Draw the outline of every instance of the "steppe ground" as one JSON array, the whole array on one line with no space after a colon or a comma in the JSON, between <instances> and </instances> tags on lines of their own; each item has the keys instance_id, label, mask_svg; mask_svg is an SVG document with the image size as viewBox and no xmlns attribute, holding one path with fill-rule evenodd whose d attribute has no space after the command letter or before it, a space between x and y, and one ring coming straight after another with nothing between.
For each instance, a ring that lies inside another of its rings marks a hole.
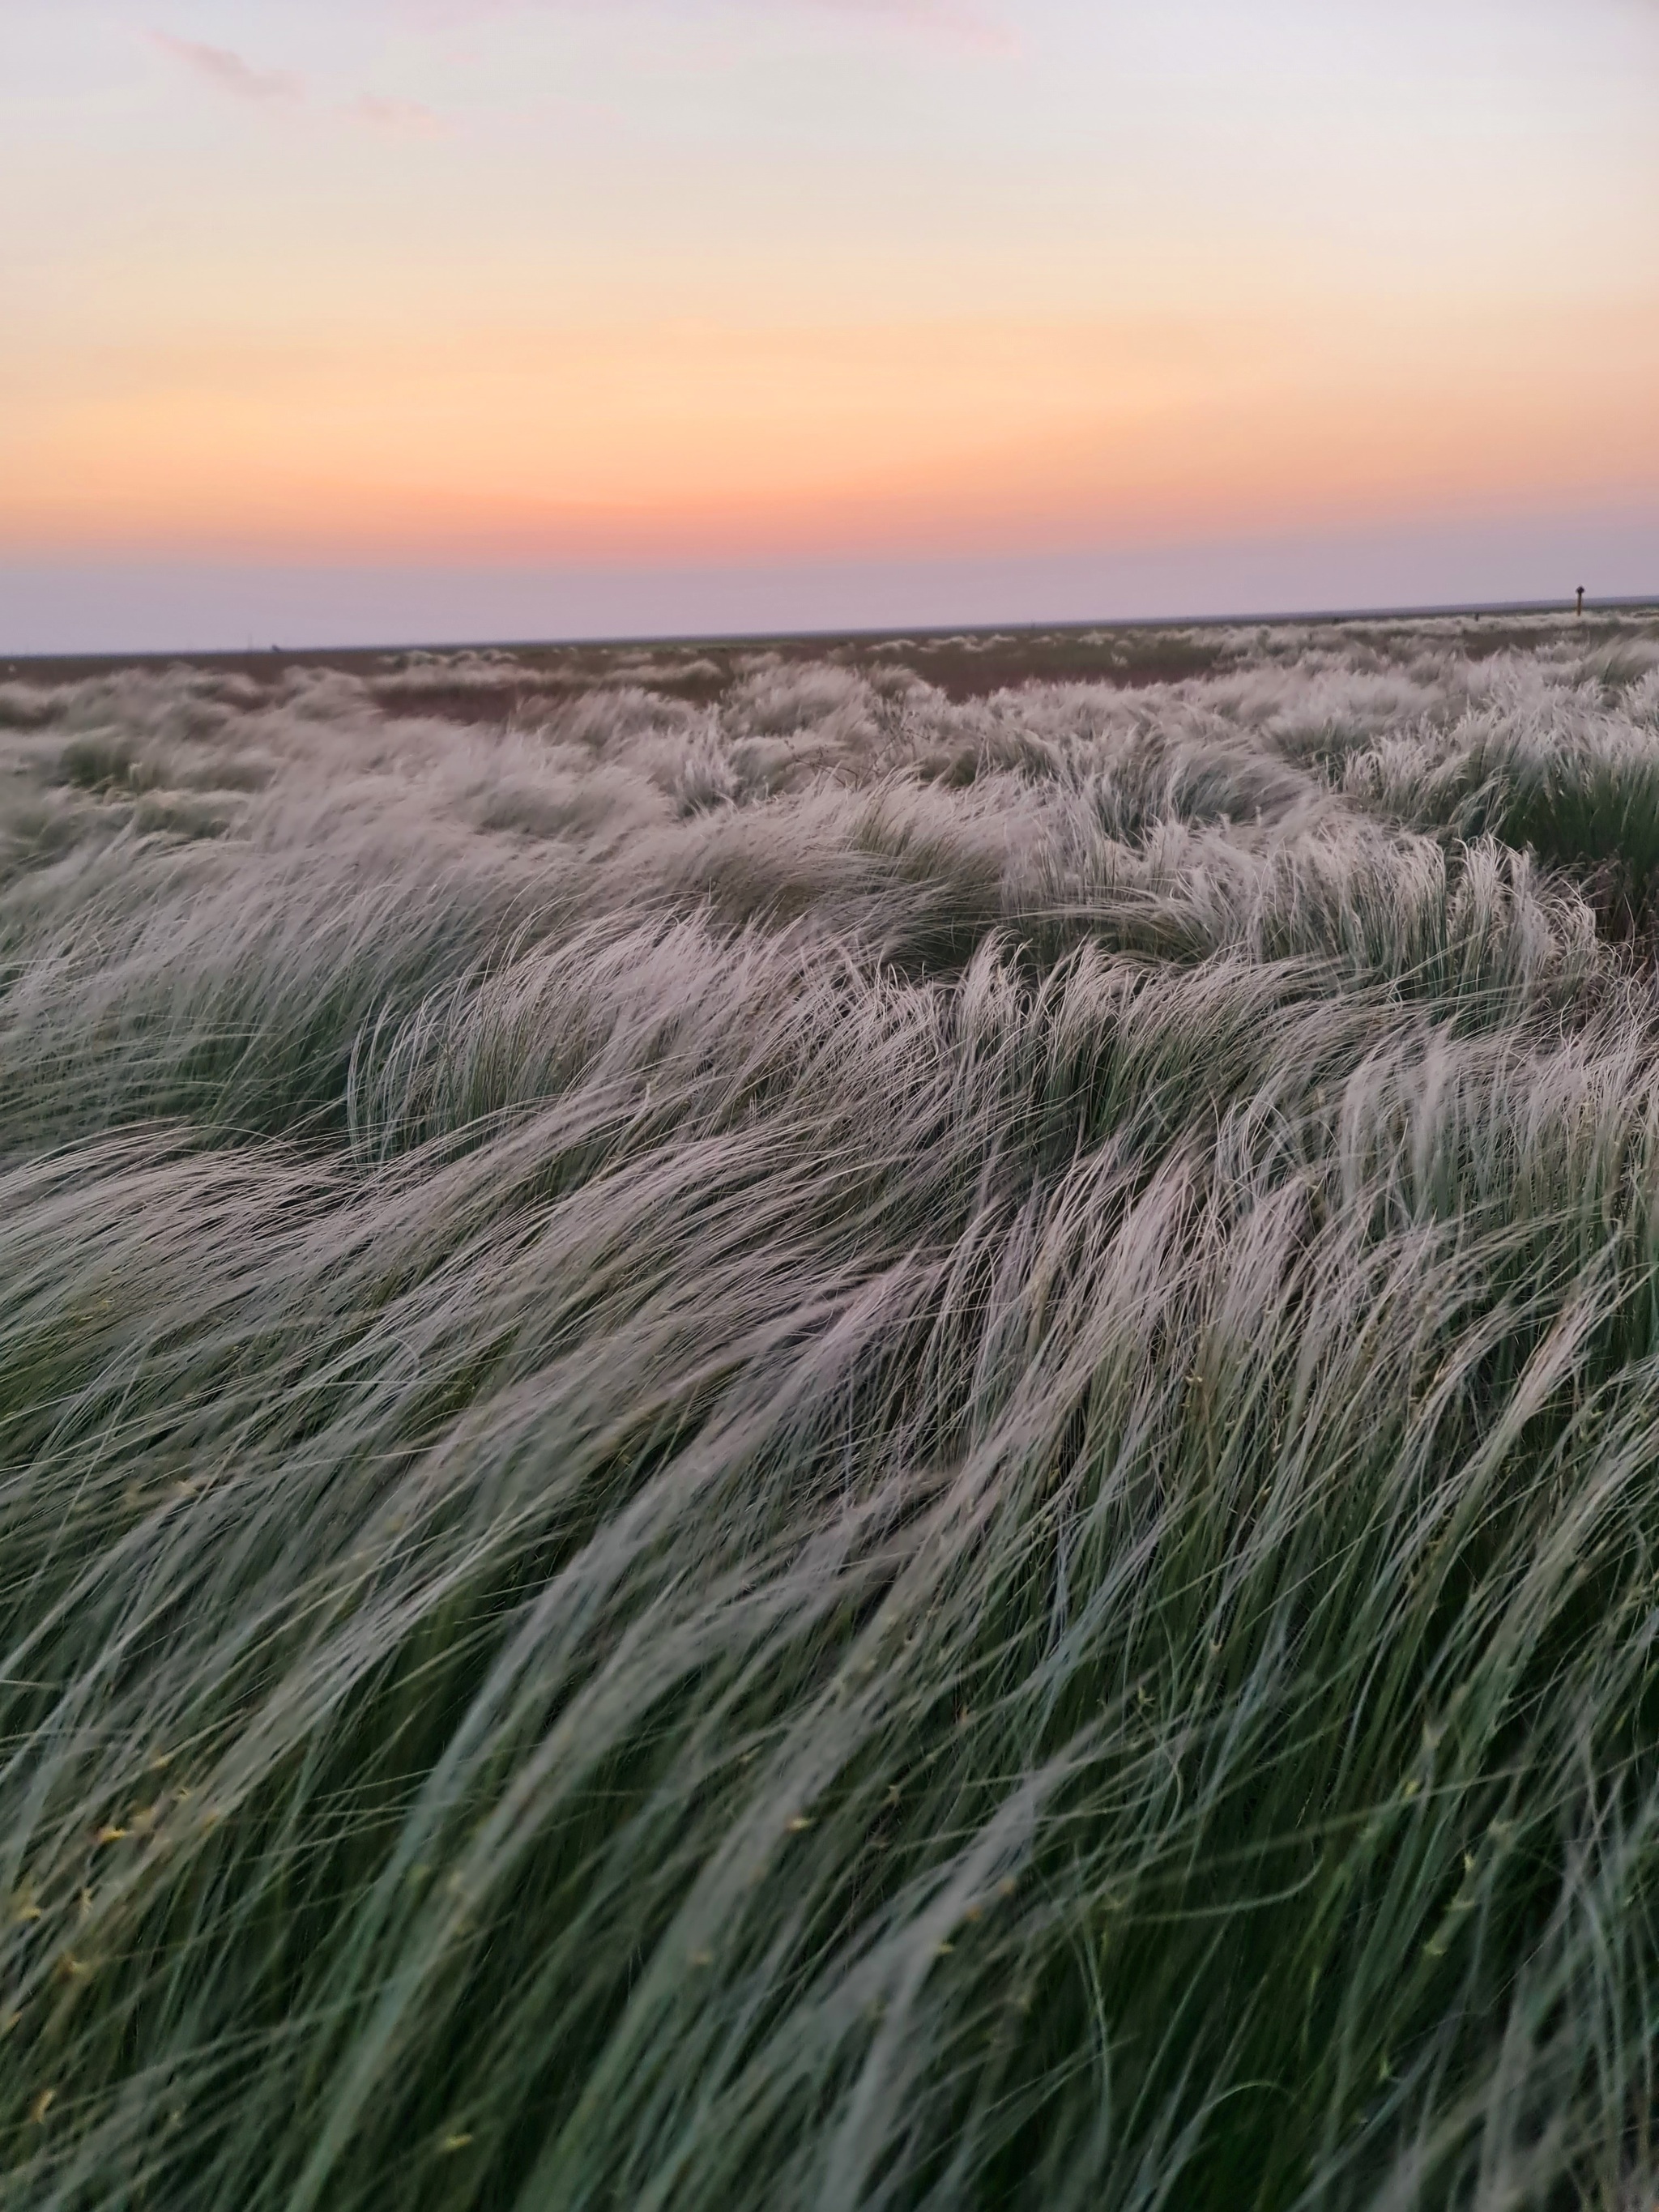
<instances>
[{"instance_id":1,"label":"steppe ground","mask_svg":"<svg viewBox=\"0 0 1659 2212\"><path fill-rule=\"evenodd\" d=\"M1659 1930L1659 616L1620 614L727 646L283 658L0 674L0 2202L40 2212L880 2212L1013 2205L1038 2212L1632 2212L1654 2198Z\"/></svg>"}]
</instances>

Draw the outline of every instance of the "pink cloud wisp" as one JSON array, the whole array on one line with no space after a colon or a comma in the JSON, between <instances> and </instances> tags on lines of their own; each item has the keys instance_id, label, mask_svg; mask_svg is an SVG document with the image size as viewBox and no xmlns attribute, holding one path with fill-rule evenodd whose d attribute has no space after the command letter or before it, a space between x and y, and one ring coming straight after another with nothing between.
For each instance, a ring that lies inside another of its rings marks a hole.
<instances>
[{"instance_id":1,"label":"pink cloud wisp","mask_svg":"<svg viewBox=\"0 0 1659 2212\"><path fill-rule=\"evenodd\" d=\"M1006 52L1017 50L1018 40L1011 29L974 7L959 3L961 0L815 0L815 5L837 14L884 20L912 29L943 36L957 43L989 51Z\"/></svg>"},{"instance_id":2,"label":"pink cloud wisp","mask_svg":"<svg viewBox=\"0 0 1659 2212\"><path fill-rule=\"evenodd\" d=\"M420 102L365 92L343 112L354 121L369 128L392 133L431 138L447 135L448 127L440 115Z\"/></svg>"},{"instance_id":3,"label":"pink cloud wisp","mask_svg":"<svg viewBox=\"0 0 1659 2212\"><path fill-rule=\"evenodd\" d=\"M162 32L149 33L150 42L191 71L198 79L234 97L257 102L292 101L303 98L304 87L301 80L289 72L258 70L232 50L181 40Z\"/></svg>"}]
</instances>

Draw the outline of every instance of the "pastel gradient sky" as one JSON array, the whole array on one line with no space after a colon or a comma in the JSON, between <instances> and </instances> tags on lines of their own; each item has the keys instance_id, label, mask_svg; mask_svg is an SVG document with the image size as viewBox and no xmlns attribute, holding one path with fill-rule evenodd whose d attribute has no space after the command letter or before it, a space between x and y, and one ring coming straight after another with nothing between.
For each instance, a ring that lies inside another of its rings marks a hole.
<instances>
[{"instance_id":1,"label":"pastel gradient sky","mask_svg":"<svg viewBox=\"0 0 1659 2212\"><path fill-rule=\"evenodd\" d=\"M232 643L282 617L293 641L1037 618L1659 588L1659 0L5 0L0 48L0 651Z\"/></svg>"}]
</instances>

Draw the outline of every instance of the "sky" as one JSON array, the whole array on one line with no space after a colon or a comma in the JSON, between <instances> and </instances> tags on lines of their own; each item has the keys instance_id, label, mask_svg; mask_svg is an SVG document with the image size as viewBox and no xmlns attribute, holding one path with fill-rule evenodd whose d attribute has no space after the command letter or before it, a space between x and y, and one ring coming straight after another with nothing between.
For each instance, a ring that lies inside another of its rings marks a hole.
<instances>
[{"instance_id":1,"label":"sky","mask_svg":"<svg viewBox=\"0 0 1659 2212\"><path fill-rule=\"evenodd\" d=\"M1659 0L3 0L0 55L0 653L240 645L281 624L292 644L1131 617L1659 591Z\"/></svg>"}]
</instances>

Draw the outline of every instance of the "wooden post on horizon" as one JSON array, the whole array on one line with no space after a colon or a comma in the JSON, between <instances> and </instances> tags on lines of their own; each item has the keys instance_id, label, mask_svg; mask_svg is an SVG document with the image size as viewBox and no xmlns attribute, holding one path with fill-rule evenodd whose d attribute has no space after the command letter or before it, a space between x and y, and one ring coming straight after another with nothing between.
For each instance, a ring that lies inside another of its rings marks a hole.
<instances>
[{"instance_id":1,"label":"wooden post on horizon","mask_svg":"<svg viewBox=\"0 0 1659 2212\"><path fill-rule=\"evenodd\" d=\"M1577 617L1581 619L1583 611L1584 588L1582 585L1577 588L1577 605L1576 612Z\"/></svg>"}]
</instances>

